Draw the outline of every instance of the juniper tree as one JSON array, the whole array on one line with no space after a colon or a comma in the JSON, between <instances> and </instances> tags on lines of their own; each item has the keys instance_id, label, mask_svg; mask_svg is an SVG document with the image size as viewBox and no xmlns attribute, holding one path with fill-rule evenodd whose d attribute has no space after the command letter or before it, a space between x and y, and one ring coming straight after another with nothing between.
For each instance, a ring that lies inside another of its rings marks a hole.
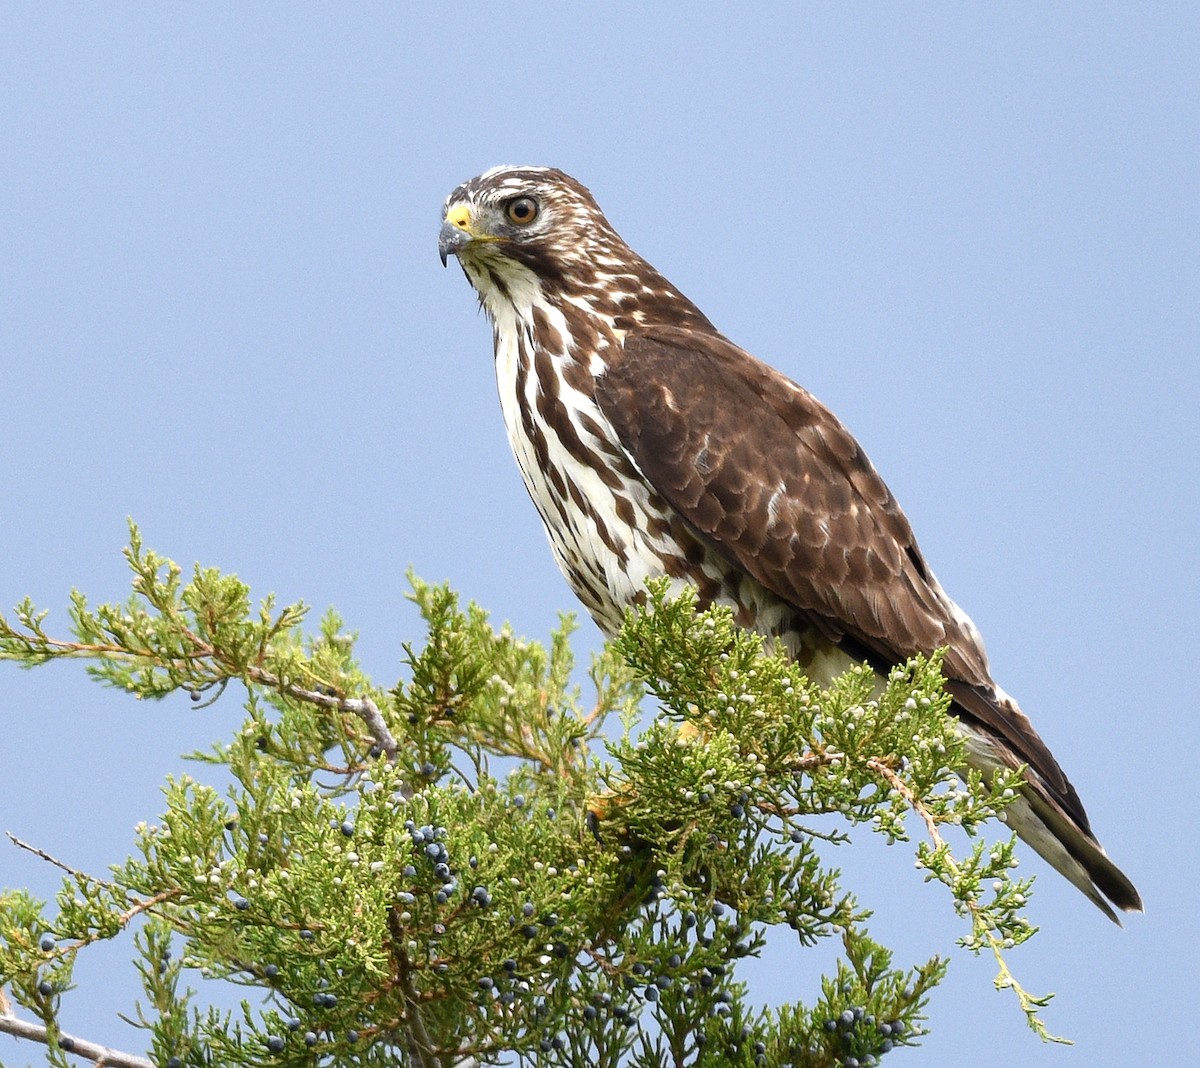
<instances>
[{"instance_id":1,"label":"juniper tree","mask_svg":"<svg viewBox=\"0 0 1200 1068\"><path fill-rule=\"evenodd\" d=\"M587 699L577 683L567 618L545 644L523 640L444 587L411 580L426 635L405 647L400 681L388 688L367 678L354 658L354 639L332 611L307 633L305 605L257 604L238 577L199 567L185 583L181 567L147 549L131 526L132 598L95 607L72 594L69 638L52 634L45 614L26 601L0 623L0 657L31 668L58 659L82 659L95 680L145 699L186 691L197 704L241 698L246 717L234 734L200 755L197 774L166 779L164 813L138 827L130 855L102 874L80 871L9 834L15 843L64 869L63 888L51 905L13 888L0 894L0 985L21 1013L0 1013L0 1030L44 1043L49 1063L66 1066L69 1053L134 1066L361 1064L733 1065L868 1066L925 1035L928 998L947 968L941 954L904 968L868 934L868 917L827 857L857 824L899 843L916 827L915 859L931 884L928 909L951 907L963 918L962 946L996 955L997 985L1013 989L1031 1026L1046 1039L1040 1006L1010 975L1004 952L1034 933L1023 914L1030 882L1013 877L1013 842L979 836L1014 795L1018 774L958 780L964 745L947 713L937 657L894 670L882 692L865 668L816 690L791 661L770 655L720 607L697 613L693 597L670 600L660 584L589 667ZM149 1058L104 1049L68 1032L74 961L97 941L128 937L145 996L134 1010ZM739 976L739 962L757 956L769 939L841 943L836 969L790 1003L765 1005ZM245 989L240 1013L216 1010L208 991L229 986ZM224 765L235 784L223 792L204 782L204 765ZM941 835L947 825L965 829L972 848L957 856Z\"/></svg>"}]
</instances>

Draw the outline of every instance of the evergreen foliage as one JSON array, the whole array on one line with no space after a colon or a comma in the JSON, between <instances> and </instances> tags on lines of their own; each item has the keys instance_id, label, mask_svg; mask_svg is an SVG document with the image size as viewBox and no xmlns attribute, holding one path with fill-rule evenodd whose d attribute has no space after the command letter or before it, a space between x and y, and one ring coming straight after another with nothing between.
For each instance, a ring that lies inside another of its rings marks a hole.
<instances>
[{"instance_id":1,"label":"evergreen foliage","mask_svg":"<svg viewBox=\"0 0 1200 1068\"><path fill-rule=\"evenodd\" d=\"M0 623L0 657L30 667L61 658L83 659L95 679L147 699L186 690L199 706L237 685L247 717L234 736L196 759L227 766L235 785L223 794L192 775L166 781L164 814L139 828L133 854L102 876L79 872L27 845L67 874L52 907L17 889L0 892L0 985L40 1026L0 1013L0 1028L45 1042L52 1065L91 1046L58 1030L59 1007L72 995L72 963L90 944L129 932L146 997L136 1010L152 1063L163 1068L214 1065L454 1064L867 1066L922 1037L928 996L946 970L941 956L905 969L867 935L867 916L826 858L855 823L904 842L913 813L922 832L915 859L964 919L963 945L995 953L1001 975L1041 1036L1040 1005L1011 978L1002 953L1034 932L1021 914L1029 882L1012 878L1013 842L989 843L975 835L1012 798L1019 776L958 780L964 745L946 711L937 660L911 662L880 687L867 669L851 672L822 692L719 608L697 613L693 596L671 600L660 583L591 668L588 700L575 685L567 619L545 645L522 640L444 587L411 582L427 631L423 644L404 646L404 679L388 690L364 676L341 620L331 612L306 636L304 606L255 605L237 577L198 567L187 583L179 566L147 549L131 526L132 599L98 607L73 594L70 639L54 637L29 601ZM837 970L793 1004L763 1005L738 977L739 960L757 955L768 937L841 941ZM213 1010L188 982L246 987L239 1015ZM939 830L962 826L976 843L967 856L954 856ZM110 1064L142 1065L140 1058L108 1051Z\"/></svg>"}]
</instances>

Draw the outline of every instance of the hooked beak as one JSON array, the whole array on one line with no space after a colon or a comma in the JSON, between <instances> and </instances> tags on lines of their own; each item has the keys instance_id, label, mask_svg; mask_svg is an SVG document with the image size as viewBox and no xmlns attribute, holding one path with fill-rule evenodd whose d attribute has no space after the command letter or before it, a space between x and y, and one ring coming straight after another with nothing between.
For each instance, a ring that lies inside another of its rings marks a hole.
<instances>
[{"instance_id":1,"label":"hooked beak","mask_svg":"<svg viewBox=\"0 0 1200 1068\"><path fill-rule=\"evenodd\" d=\"M451 221L447 220L443 222L439 232L438 245L438 253L444 268L447 264L449 256L458 254L460 250L470 243L473 239L471 234Z\"/></svg>"},{"instance_id":2,"label":"hooked beak","mask_svg":"<svg viewBox=\"0 0 1200 1068\"><path fill-rule=\"evenodd\" d=\"M444 268L450 255L456 255L473 240L479 236L474 227L470 208L465 203L459 203L448 210L444 218L439 234L439 255Z\"/></svg>"}]
</instances>

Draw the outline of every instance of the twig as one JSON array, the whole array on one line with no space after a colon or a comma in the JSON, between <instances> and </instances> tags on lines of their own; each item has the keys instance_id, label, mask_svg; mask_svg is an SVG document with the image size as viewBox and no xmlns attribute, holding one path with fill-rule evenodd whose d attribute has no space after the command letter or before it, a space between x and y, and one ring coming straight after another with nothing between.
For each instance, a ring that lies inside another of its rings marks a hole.
<instances>
[{"instance_id":1,"label":"twig","mask_svg":"<svg viewBox=\"0 0 1200 1068\"><path fill-rule=\"evenodd\" d=\"M390 761L394 760L399 748L378 707L370 697L353 698L333 696L285 681L273 673L254 665L229 672L229 677L242 677L290 696L325 708L348 712L362 720L381 749ZM148 660L160 663L167 661L188 664L198 660L210 659L219 665L222 660L218 650L185 627L184 632L195 648L190 653L166 658L152 650L138 651L107 643L84 643L38 636L41 645L59 651L59 655L69 657L105 657L116 660Z\"/></svg>"},{"instance_id":2,"label":"twig","mask_svg":"<svg viewBox=\"0 0 1200 1068\"><path fill-rule=\"evenodd\" d=\"M116 885L73 868L40 848L27 843L6 830L5 835L14 845L33 854L70 875L78 881L104 887L114 894L122 894L130 903L130 907L116 916L119 929L124 930L133 918L181 895L182 891L178 888L169 889L146 899L140 899L128 891L123 891ZM70 948L77 949L103 939L105 935L98 931L82 938ZM4 1004L0 1001L0 1013Z\"/></svg>"},{"instance_id":3,"label":"twig","mask_svg":"<svg viewBox=\"0 0 1200 1068\"><path fill-rule=\"evenodd\" d=\"M946 844L939 832L932 816L907 785L889 766L877 758L873 757L866 760L866 765L886 780L891 788L901 795L912 810L923 819L930 837L936 848L941 849ZM957 867L951 858L951 867L957 872Z\"/></svg>"},{"instance_id":4,"label":"twig","mask_svg":"<svg viewBox=\"0 0 1200 1068\"><path fill-rule=\"evenodd\" d=\"M251 666L246 669L247 679L290 696L331 710L348 712L360 718L367 727L376 743L391 762L400 748L387 725L379 708L370 697L353 698L336 696L287 682L270 672L258 667Z\"/></svg>"},{"instance_id":5,"label":"twig","mask_svg":"<svg viewBox=\"0 0 1200 1068\"><path fill-rule=\"evenodd\" d=\"M98 884L112 888L111 884L73 868L41 849L20 839L10 832L6 831L5 835L14 845L33 854L70 875L78 881Z\"/></svg>"},{"instance_id":6,"label":"twig","mask_svg":"<svg viewBox=\"0 0 1200 1068\"><path fill-rule=\"evenodd\" d=\"M154 1063L147 1059L58 1031L57 1044L63 1051L86 1058L100 1068L155 1068ZM0 1033L6 1033L18 1038L51 1045L50 1031L43 1025L24 1021L8 1014L0 1014Z\"/></svg>"},{"instance_id":7,"label":"twig","mask_svg":"<svg viewBox=\"0 0 1200 1068\"><path fill-rule=\"evenodd\" d=\"M998 973L993 983L997 989L1011 989L1015 994L1031 1028L1044 1040L1062 1044L1072 1044L1071 1040L1051 1034L1039 1017L1037 1001L1026 991L1011 973L1003 953L1003 943L996 935L990 923L985 920L978 902L973 898L966 898L963 902L970 913L974 930L982 935L992 952L998 967ZM930 838L937 850L944 850L943 859L954 877L961 877L961 869L948 849L932 815L895 771L876 757L866 760L867 767L874 771L902 796L911 809L921 817L925 824Z\"/></svg>"}]
</instances>

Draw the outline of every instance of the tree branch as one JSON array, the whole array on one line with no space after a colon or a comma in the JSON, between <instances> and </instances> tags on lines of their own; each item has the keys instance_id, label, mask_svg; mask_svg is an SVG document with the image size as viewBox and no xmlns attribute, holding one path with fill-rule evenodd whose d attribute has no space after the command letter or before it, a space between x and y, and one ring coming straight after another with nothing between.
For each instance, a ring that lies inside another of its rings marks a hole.
<instances>
[{"instance_id":1,"label":"tree branch","mask_svg":"<svg viewBox=\"0 0 1200 1068\"><path fill-rule=\"evenodd\" d=\"M288 696L332 710L349 712L362 720L389 762L394 760L399 748L378 707L370 697L352 698L333 695L284 681L280 676L251 664L244 669L244 679L276 690ZM195 651L182 657L165 658L153 650L131 650L115 644L84 643L50 638L40 634L36 639L44 647L57 650L60 657L99 657L117 660L148 660L163 663L168 658L184 662L209 659L221 665L222 658L218 649L185 628L185 632ZM226 668L226 677L243 677L243 672Z\"/></svg>"},{"instance_id":2,"label":"tree branch","mask_svg":"<svg viewBox=\"0 0 1200 1068\"><path fill-rule=\"evenodd\" d=\"M114 1049L58 1031L57 1044L63 1051L89 1059L99 1068L156 1068L151 1061L136 1055ZM0 1018L0 1033L6 1033L18 1038L51 1045L50 1031L43 1025L21 1020L12 1015L2 1014Z\"/></svg>"},{"instance_id":3,"label":"tree branch","mask_svg":"<svg viewBox=\"0 0 1200 1068\"><path fill-rule=\"evenodd\" d=\"M392 761L397 754L399 746L383 718L381 711L370 697L352 698L331 695L315 690L307 689L296 684L285 682L275 675L261 668L250 666L245 675L250 680L298 699L332 710L349 712L361 719L384 754Z\"/></svg>"}]
</instances>

